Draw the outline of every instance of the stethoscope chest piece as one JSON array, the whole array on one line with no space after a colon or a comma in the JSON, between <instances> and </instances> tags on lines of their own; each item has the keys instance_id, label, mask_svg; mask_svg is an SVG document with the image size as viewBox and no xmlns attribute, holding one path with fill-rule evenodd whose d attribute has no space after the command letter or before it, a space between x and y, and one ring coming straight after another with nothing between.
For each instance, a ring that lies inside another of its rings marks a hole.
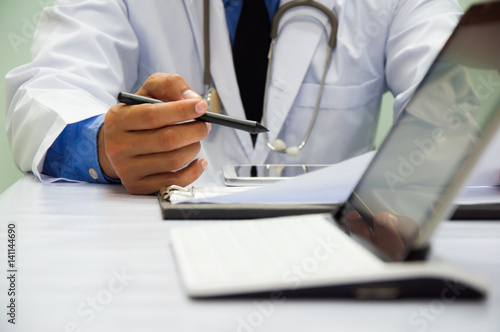
<instances>
[{"instance_id":1,"label":"stethoscope chest piece","mask_svg":"<svg viewBox=\"0 0 500 332\"><path fill-rule=\"evenodd\" d=\"M276 139L272 145L271 149L278 152L285 153L291 156L296 157L299 155L300 147L296 146L290 147L288 147L284 141L280 139ZM269 141L267 145L270 145Z\"/></svg>"}]
</instances>

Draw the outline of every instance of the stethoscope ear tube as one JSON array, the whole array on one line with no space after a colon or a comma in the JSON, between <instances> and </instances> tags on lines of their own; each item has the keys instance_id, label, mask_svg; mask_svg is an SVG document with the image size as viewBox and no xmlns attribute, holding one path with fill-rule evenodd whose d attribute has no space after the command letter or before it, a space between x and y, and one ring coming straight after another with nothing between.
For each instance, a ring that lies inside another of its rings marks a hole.
<instances>
[{"instance_id":1,"label":"stethoscope ear tube","mask_svg":"<svg viewBox=\"0 0 500 332\"><path fill-rule=\"evenodd\" d=\"M209 0L204 0L203 14L204 24L204 71L203 75L204 93L203 99L206 101L208 107L208 111L215 113L221 114L221 108L222 108L220 99L216 89L211 85L211 68L210 61L211 63L210 40L210 7Z\"/></svg>"},{"instance_id":2,"label":"stethoscope ear tube","mask_svg":"<svg viewBox=\"0 0 500 332\"><path fill-rule=\"evenodd\" d=\"M211 83L211 72L210 63L211 59L210 44L210 9L209 0L204 0L204 5L203 10L204 16L204 74L203 81L205 88L205 93L207 93Z\"/></svg>"}]
</instances>

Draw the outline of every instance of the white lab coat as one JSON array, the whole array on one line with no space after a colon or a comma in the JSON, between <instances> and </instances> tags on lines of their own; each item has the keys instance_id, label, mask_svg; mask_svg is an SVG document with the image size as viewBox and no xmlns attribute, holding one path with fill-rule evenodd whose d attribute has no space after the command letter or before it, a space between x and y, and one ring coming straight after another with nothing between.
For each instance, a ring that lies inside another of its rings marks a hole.
<instances>
[{"instance_id":1,"label":"white lab coat","mask_svg":"<svg viewBox=\"0 0 500 332\"><path fill-rule=\"evenodd\" d=\"M45 8L32 44L33 62L10 72L7 77L7 134L17 165L24 171L32 171L39 177L47 150L68 123L76 122L106 112L115 102L118 91L136 91L151 73L162 72L180 74L199 94L203 94L203 20L201 0L58 0L59 6ZM269 151L263 135L259 135L255 149L249 134L215 125L203 144L202 154L208 158L210 167L217 170L225 163L333 163L371 150L379 113L381 95L389 88L395 96L395 115L409 98L457 23L462 11L455 0L317 0L333 10L339 21L337 43L327 75L319 115L309 141L297 158ZM326 19L315 10L300 7L285 16L275 52L269 96L267 124L271 143L278 137L290 145L299 145L310 121L327 52ZM245 116L232 63L232 55L222 0L211 0L211 67L213 82L220 95L225 113L241 118Z\"/></svg>"}]
</instances>

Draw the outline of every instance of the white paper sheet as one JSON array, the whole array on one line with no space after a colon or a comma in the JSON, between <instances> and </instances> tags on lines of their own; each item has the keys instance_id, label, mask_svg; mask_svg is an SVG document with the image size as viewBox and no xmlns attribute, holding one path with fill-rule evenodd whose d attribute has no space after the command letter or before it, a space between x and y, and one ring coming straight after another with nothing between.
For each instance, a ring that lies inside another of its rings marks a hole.
<instances>
[{"instance_id":1,"label":"white paper sheet","mask_svg":"<svg viewBox=\"0 0 500 332\"><path fill-rule=\"evenodd\" d=\"M307 204L325 204L341 202L345 201L359 179L374 156L375 152L373 151L362 155L333 165L329 167L270 185L240 192L233 194L214 197L202 197L191 200L192 203L276 203L290 204L296 203Z\"/></svg>"},{"instance_id":2,"label":"white paper sheet","mask_svg":"<svg viewBox=\"0 0 500 332\"><path fill-rule=\"evenodd\" d=\"M486 204L491 204L500 203L500 186L474 186L470 187L466 187L463 191L455 201L456 204L463 205Z\"/></svg>"},{"instance_id":3,"label":"white paper sheet","mask_svg":"<svg viewBox=\"0 0 500 332\"><path fill-rule=\"evenodd\" d=\"M183 199L175 202L192 203L243 203L292 204L296 203L307 204L327 204L344 202L354 188L375 154L375 150L357 157L338 163L326 168L273 184L251 189L238 187L228 188L223 188L219 190L209 189L201 189L194 199ZM456 204L487 204L500 203L500 191L498 177L499 173L500 159L496 153L495 147L500 146L500 135L497 135L498 144L493 143L478 164L471 176L467 186L456 200Z\"/></svg>"}]
</instances>

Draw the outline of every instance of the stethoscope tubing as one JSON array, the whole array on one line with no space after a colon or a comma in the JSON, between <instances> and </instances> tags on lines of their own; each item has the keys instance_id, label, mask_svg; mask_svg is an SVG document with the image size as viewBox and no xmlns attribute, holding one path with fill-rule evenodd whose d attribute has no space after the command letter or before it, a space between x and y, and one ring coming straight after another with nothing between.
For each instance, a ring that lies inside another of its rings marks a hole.
<instances>
[{"instance_id":1,"label":"stethoscope tubing","mask_svg":"<svg viewBox=\"0 0 500 332\"><path fill-rule=\"evenodd\" d=\"M267 107L270 81L272 74L272 67L273 55L279 33L279 26L283 15L292 9L301 6L312 7L322 12L328 19L331 26L330 35L328 39L328 53L326 58L317 99L312 117L304 137L296 149L301 150L306 145L316 121L323 93L326 76L334 49L336 45L338 26L338 21L335 15L329 8L314 0L295 0L280 7L274 16L271 26L271 41L265 87L263 110L263 123L265 127L267 123ZM205 95L210 97L211 91L211 75L210 62L211 58L210 45L210 11L209 0L204 0L204 7L203 11L204 15L204 68L203 81L205 88ZM268 134L266 131L265 136L267 146L274 151L283 153L287 153L287 148L277 149L274 145L270 143Z\"/></svg>"},{"instance_id":2,"label":"stethoscope tubing","mask_svg":"<svg viewBox=\"0 0 500 332\"><path fill-rule=\"evenodd\" d=\"M328 51L323 71L315 106L311 120L304 136L299 145L293 148L291 153L286 146L279 148L270 142L268 133L265 133L266 144L271 150L282 153L286 153L293 155L305 147L310 137L313 127L316 122L326 80L326 76L331 60L332 54L336 46L336 40L338 28L338 20L331 10L322 4L312 0L297 0L286 4L279 8L273 19L271 30L271 44L270 48L268 66L265 89L263 112L263 123L265 127L267 123L267 109L269 89L272 72L272 64L274 51L279 33L279 24L284 14L288 11L299 6L306 6L315 8L322 12L328 19L331 26L331 30L328 42Z\"/></svg>"}]
</instances>

